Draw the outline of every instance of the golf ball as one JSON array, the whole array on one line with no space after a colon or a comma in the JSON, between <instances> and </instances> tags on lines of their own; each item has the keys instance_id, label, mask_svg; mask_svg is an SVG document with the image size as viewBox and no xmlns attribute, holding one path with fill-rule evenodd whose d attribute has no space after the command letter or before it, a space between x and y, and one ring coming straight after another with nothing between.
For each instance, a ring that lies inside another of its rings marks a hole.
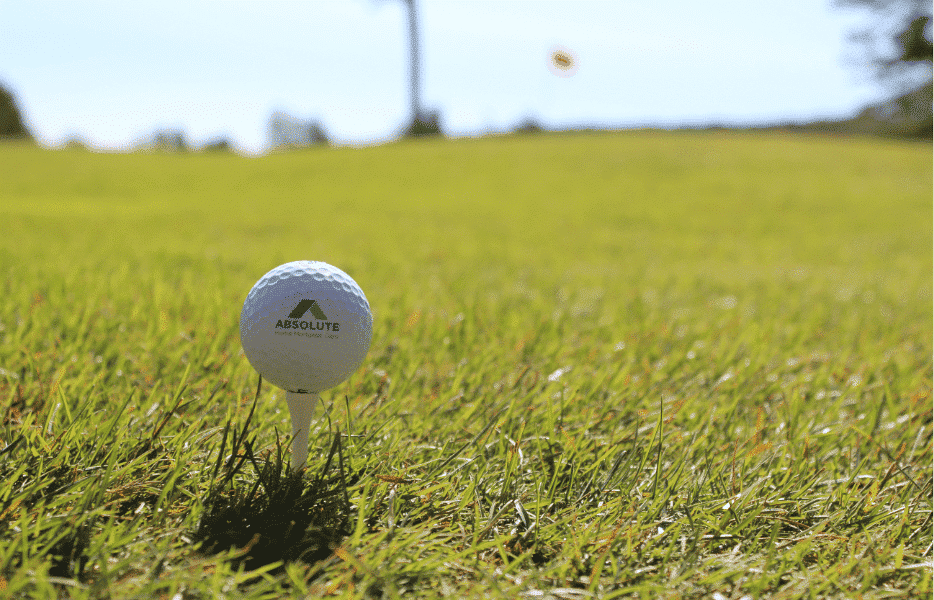
<instances>
[{"instance_id":1,"label":"golf ball","mask_svg":"<svg viewBox=\"0 0 934 600\"><path fill-rule=\"evenodd\" d=\"M336 386L358 369L367 354L372 336L372 316L369 304L362 290L352 278L341 270L324 262L310 261L295 261L278 266L267 273L252 287L244 303L240 318L240 333L243 350L250 364L269 382L287 391L301 393L316 393Z\"/></svg>"}]
</instances>

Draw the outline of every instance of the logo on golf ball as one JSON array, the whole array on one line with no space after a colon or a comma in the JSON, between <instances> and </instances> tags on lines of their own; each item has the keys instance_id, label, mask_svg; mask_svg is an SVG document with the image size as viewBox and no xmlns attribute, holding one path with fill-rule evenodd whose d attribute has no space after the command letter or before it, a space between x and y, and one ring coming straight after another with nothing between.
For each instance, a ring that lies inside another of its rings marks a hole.
<instances>
[{"instance_id":1,"label":"logo on golf ball","mask_svg":"<svg viewBox=\"0 0 934 600\"><path fill-rule=\"evenodd\" d=\"M327 317L315 300L307 299L302 299L290 313L286 319L278 319L275 328L277 334L291 334L308 331L314 337L319 337L325 332L340 332L340 323L328 321ZM301 319L309 312L314 317L315 321L310 321ZM336 338L337 336L329 335L328 337Z\"/></svg>"}]
</instances>

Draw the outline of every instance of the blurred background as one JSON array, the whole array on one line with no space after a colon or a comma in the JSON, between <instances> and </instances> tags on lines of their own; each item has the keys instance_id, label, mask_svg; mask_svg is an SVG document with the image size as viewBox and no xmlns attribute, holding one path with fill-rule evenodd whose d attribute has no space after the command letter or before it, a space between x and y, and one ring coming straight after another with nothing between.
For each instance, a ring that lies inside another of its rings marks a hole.
<instances>
[{"instance_id":1,"label":"blurred background","mask_svg":"<svg viewBox=\"0 0 934 600\"><path fill-rule=\"evenodd\" d=\"M321 144L368 145L412 135L474 136L516 131L649 128L783 128L931 139L931 3L912 0L765 0L573 1L335 0L301 1L164 0L159 2L0 0L0 138L30 138L47 147L82 146L103 151L154 149L170 151L215 150L249 154Z\"/></svg>"}]
</instances>

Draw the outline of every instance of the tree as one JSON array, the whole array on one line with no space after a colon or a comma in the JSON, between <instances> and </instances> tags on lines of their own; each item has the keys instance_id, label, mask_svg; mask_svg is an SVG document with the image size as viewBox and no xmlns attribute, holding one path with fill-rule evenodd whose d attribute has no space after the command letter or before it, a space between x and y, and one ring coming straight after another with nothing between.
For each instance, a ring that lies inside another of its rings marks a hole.
<instances>
[{"instance_id":1,"label":"tree","mask_svg":"<svg viewBox=\"0 0 934 600\"><path fill-rule=\"evenodd\" d=\"M221 136L210 141L202 146L202 150L209 152L227 153L233 151L233 145L229 139L223 136Z\"/></svg>"},{"instance_id":2,"label":"tree","mask_svg":"<svg viewBox=\"0 0 934 600\"><path fill-rule=\"evenodd\" d=\"M327 145L329 140L324 129L319 122L312 120L305 120L277 110L270 117L267 128L267 133L270 149L276 150L305 148L317 145Z\"/></svg>"},{"instance_id":3,"label":"tree","mask_svg":"<svg viewBox=\"0 0 934 600\"><path fill-rule=\"evenodd\" d=\"M875 79L887 90L889 99L864 110L853 122L857 129L879 134L932 140L934 106L932 102L932 6L929 0L835 0L838 6L868 10L872 17L872 25L856 32L851 37L865 53L859 62L869 66Z\"/></svg>"},{"instance_id":4,"label":"tree","mask_svg":"<svg viewBox=\"0 0 934 600\"><path fill-rule=\"evenodd\" d=\"M12 92L0 85L0 139L31 139L31 136L26 128Z\"/></svg>"},{"instance_id":5,"label":"tree","mask_svg":"<svg viewBox=\"0 0 934 600\"><path fill-rule=\"evenodd\" d=\"M873 76L890 91L893 98L931 82L932 48L932 5L929 0L835 0L837 6L869 10L872 22L869 26L856 31L851 37L864 54L858 62L870 66Z\"/></svg>"},{"instance_id":6,"label":"tree","mask_svg":"<svg viewBox=\"0 0 934 600\"><path fill-rule=\"evenodd\" d=\"M155 131L151 146L153 150L171 153L181 153L189 151L190 147L184 132L179 129L163 129Z\"/></svg>"}]
</instances>

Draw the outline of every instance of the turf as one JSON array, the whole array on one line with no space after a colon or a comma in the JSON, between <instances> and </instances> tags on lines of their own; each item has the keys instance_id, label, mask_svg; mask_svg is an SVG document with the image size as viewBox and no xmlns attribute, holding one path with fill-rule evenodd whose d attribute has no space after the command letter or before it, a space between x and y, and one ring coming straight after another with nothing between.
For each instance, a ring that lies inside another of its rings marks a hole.
<instances>
[{"instance_id":1,"label":"turf","mask_svg":"<svg viewBox=\"0 0 934 600\"><path fill-rule=\"evenodd\" d=\"M932 174L930 145L886 141L742 134L630 132L401 142L373 148L320 149L252 158L221 154L100 154L0 145L0 596L40 598L389 597L577 598L672 597L930 597L932 576ZM256 279L280 262L321 259L346 270L364 288L375 314L373 344L362 369L323 397L304 481L286 475L288 418L283 393L259 382L240 350L237 327L241 302ZM252 516L284 544L230 530ZM279 498L299 513L274 513Z\"/></svg>"}]
</instances>

